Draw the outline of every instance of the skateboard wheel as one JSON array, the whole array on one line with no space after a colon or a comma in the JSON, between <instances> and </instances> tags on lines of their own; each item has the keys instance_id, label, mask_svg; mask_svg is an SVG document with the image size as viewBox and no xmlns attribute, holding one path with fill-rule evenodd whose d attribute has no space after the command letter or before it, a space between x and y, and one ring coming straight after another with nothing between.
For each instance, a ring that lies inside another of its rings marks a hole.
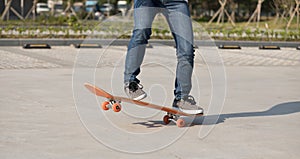
<instances>
[{"instance_id":1,"label":"skateboard wheel","mask_svg":"<svg viewBox=\"0 0 300 159\"><path fill-rule=\"evenodd\" d=\"M176 121L176 125L179 127L184 127L185 125L185 121L184 120L180 118L181 119L179 119Z\"/></svg>"},{"instance_id":2,"label":"skateboard wheel","mask_svg":"<svg viewBox=\"0 0 300 159\"><path fill-rule=\"evenodd\" d=\"M167 115L166 114L163 118L164 125L165 123L166 125L170 123L170 117Z\"/></svg>"},{"instance_id":3,"label":"skateboard wheel","mask_svg":"<svg viewBox=\"0 0 300 159\"><path fill-rule=\"evenodd\" d=\"M111 104L107 101L106 101L102 103L101 108L104 110L109 110L109 109L108 105Z\"/></svg>"},{"instance_id":4,"label":"skateboard wheel","mask_svg":"<svg viewBox=\"0 0 300 159\"><path fill-rule=\"evenodd\" d=\"M121 111L121 107L120 103L114 103L112 106L112 108L114 112L118 112Z\"/></svg>"}]
</instances>

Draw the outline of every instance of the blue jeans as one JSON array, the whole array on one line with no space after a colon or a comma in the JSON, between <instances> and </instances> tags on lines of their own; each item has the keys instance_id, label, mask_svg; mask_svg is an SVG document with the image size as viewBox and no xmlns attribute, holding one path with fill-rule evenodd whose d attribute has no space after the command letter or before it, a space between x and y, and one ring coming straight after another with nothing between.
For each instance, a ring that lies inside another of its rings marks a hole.
<instances>
[{"instance_id":1,"label":"blue jeans","mask_svg":"<svg viewBox=\"0 0 300 159\"><path fill-rule=\"evenodd\" d=\"M184 98L185 96L189 95L192 85L191 78L193 70L194 60L193 38L193 33L191 20L187 2L184 0L134 0L134 19L135 25L132 36L130 42L128 46L127 54L125 63L124 82L127 83L132 81L141 82L136 78L140 72L140 67L143 61L145 53L146 46L151 35L151 29L152 23L157 13L162 13L166 18L175 41L176 45L177 65L176 72L175 87L174 94L176 99Z\"/></svg>"}]
</instances>

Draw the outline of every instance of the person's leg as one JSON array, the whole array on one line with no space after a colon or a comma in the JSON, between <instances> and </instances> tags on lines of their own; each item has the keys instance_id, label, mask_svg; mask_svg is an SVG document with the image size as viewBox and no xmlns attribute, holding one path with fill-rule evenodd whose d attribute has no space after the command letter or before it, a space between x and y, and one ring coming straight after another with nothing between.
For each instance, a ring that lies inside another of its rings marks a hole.
<instances>
[{"instance_id":1,"label":"person's leg","mask_svg":"<svg viewBox=\"0 0 300 159\"><path fill-rule=\"evenodd\" d=\"M172 32L176 44L177 62L176 74L175 87L174 93L175 97L173 104L174 108L187 113L192 114L199 114L203 113L203 109L197 105L194 98L189 94L192 87L192 83L191 79L193 70L194 62L193 36L192 23L191 24L190 14L187 2L184 0L166 0L164 4L165 8L167 9L163 12L166 17Z\"/></svg>"},{"instance_id":2,"label":"person's leg","mask_svg":"<svg viewBox=\"0 0 300 159\"><path fill-rule=\"evenodd\" d=\"M141 82L136 78L140 72L140 67L143 61L145 53L146 46L150 37L151 33L151 26L155 16L159 11L158 6L160 5L159 1L155 0L135 0L134 11L134 19L135 25L131 39L129 44L125 63L124 80L124 90L128 97L136 100L140 100L146 97L146 93L142 90L143 86L139 83Z\"/></svg>"},{"instance_id":3,"label":"person's leg","mask_svg":"<svg viewBox=\"0 0 300 159\"><path fill-rule=\"evenodd\" d=\"M164 4L166 8L164 14L166 17L173 35L176 44L177 62L176 75L175 84L175 88L174 92L175 98L180 99L188 96L191 90L192 84L191 80L193 69L194 62L193 35L192 25L190 17L190 14L187 2L184 0L175 0L173 1L168 1Z\"/></svg>"},{"instance_id":4,"label":"person's leg","mask_svg":"<svg viewBox=\"0 0 300 159\"><path fill-rule=\"evenodd\" d=\"M124 79L124 83L128 83L134 81L138 83L140 82L137 78L137 76L140 72L140 67L143 61L143 60L145 53L146 46L150 37L151 33L151 26L155 16L158 11L158 10L153 7L157 7L156 0L135 0L134 5L134 22L135 24L132 36L130 41L128 47L125 64Z\"/></svg>"}]
</instances>

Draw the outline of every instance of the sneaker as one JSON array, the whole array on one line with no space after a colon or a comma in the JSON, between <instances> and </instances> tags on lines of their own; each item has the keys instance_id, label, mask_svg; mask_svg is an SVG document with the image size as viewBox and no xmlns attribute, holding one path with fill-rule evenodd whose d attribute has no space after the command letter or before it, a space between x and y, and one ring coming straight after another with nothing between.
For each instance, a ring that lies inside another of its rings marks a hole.
<instances>
[{"instance_id":1,"label":"sneaker","mask_svg":"<svg viewBox=\"0 0 300 159\"><path fill-rule=\"evenodd\" d=\"M131 82L127 84L125 84L124 89L124 90L128 97L134 100L141 100L145 98L146 98L147 94L142 90L143 88L143 86L142 85L137 83L138 82Z\"/></svg>"},{"instance_id":2,"label":"sneaker","mask_svg":"<svg viewBox=\"0 0 300 159\"><path fill-rule=\"evenodd\" d=\"M177 109L183 112L190 114L203 114L204 112L203 108L200 107L196 105L196 103L194 99L195 98L191 96L187 96L187 97L177 100L179 99L174 99L173 106L173 108Z\"/></svg>"}]
</instances>

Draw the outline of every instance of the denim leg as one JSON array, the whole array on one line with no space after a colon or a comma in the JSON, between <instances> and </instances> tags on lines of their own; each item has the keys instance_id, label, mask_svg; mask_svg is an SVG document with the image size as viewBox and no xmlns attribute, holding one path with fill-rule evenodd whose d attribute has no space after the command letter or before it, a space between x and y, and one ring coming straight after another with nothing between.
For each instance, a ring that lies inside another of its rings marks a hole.
<instances>
[{"instance_id":1,"label":"denim leg","mask_svg":"<svg viewBox=\"0 0 300 159\"><path fill-rule=\"evenodd\" d=\"M128 47L125 63L124 79L124 83L135 81L139 83L137 76L140 72L140 67L143 61L145 53L146 46L151 35L151 28L154 18L159 11L159 9L154 7L158 6L156 0L135 0L134 19L135 26Z\"/></svg>"},{"instance_id":2,"label":"denim leg","mask_svg":"<svg viewBox=\"0 0 300 159\"><path fill-rule=\"evenodd\" d=\"M177 65L176 72L175 87L174 94L176 99L182 98L186 96L190 93L192 87L192 83L191 79L193 70L194 62L193 35L192 22L191 24L190 13L188 7L187 2L183 1L169 1L164 4L167 10L163 12L166 17L168 22L174 38L176 45Z\"/></svg>"},{"instance_id":3,"label":"denim leg","mask_svg":"<svg viewBox=\"0 0 300 159\"><path fill-rule=\"evenodd\" d=\"M135 27L128 48L125 65L124 82L135 81L140 82L136 77L140 72L140 67L144 57L145 53L145 49L151 34L151 26L154 18L157 13L162 11L165 16L166 17L173 35L176 44L177 62L176 74L175 87L174 93L176 98L182 98L185 96L189 95L192 85L191 78L193 70L194 61L193 38L192 23L191 25L190 15L187 3L185 0L135 0L135 12L134 10ZM155 7L164 8L163 10L156 8L150 8Z\"/></svg>"}]
</instances>

